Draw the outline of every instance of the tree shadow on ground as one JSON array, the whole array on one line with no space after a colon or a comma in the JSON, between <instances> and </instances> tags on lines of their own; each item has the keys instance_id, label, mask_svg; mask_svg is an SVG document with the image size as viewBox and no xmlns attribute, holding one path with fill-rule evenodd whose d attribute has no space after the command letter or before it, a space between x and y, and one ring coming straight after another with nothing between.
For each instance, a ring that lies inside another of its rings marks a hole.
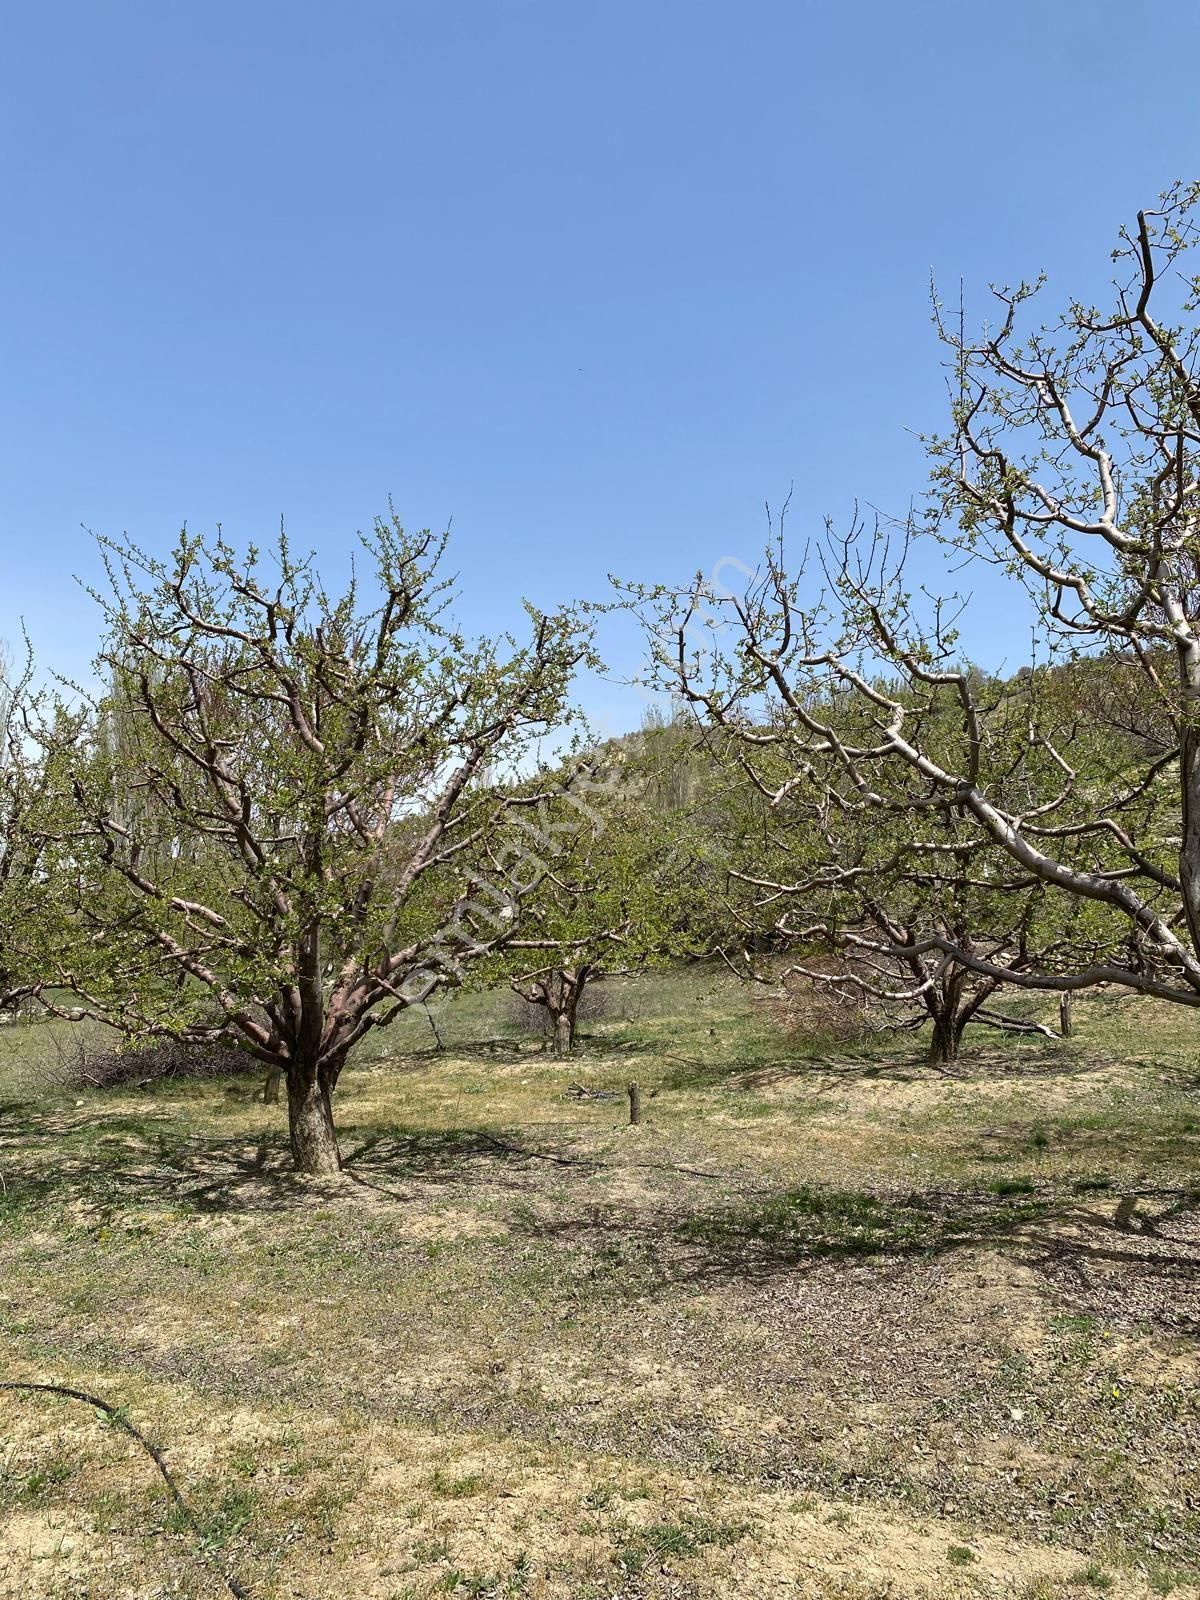
<instances>
[{"instance_id":1,"label":"tree shadow on ground","mask_svg":"<svg viewBox=\"0 0 1200 1600\"><path fill-rule=\"evenodd\" d=\"M581 1155L543 1151L513 1135L504 1138L482 1127L441 1130L419 1130L396 1128L373 1131L354 1141L349 1134L343 1137L343 1172L353 1180L391 1195L388 1182L416 1182L436 1189L469 1186L476 1192L482 1183L494 1191L525 1190L528 1186L521 1176L522 1163L543 1162L562 1167L596 1168L603 1163Z\"/></svg>"},{"instance_id":2,"label":"tree shadow on ground","mask_svg":"<svg viewBox=\"0 0 1200 1600\"><path fill-rule=\"evenodd\" d=\"M1036 1163L1048 1157L1069 1157L1071 1164L1097 1180L1091 1186L1101 1191L1116 1181L1104 1173L1105 1166L1115 1161L1127 1169L1135 1165L1147 1171L1195 1171L1200 1165L1200 1120L1189 1114L1147 1117L1141 1127L1124 1127L1119 1117L1086 1119L1068 1113L1029 1120L994 1121L983 1127L960 1129L960 1154L982 1164L998 1167L1020 1163ZM1080 1177L1081 1191L1089 1186L1089 1176Z\"/></svg>"},{"instance_id":3,"label":"tree shadow on ground","mask_svg":"<svg viewBox=\"0 0 1200 1600\"><path fill-rule=\"evenodd\" d=\"M1072 1309L1132 1329L1148 1328L1200 1338L1200 1191L1145 1188L1100 1202L1065 1204L1054 1209L1042 1226L1030 1229L1021 1242L1021 1260L1053 1286Z\"/></svg>"},{"instance_id":4,"label":"tree shadow on ground","mask_svg":"<svg viewBox=\"0 0 1200 1600\"><path fill-rule=\"evenodd\" d=\"M1043 1279L1066 1308L1126 1326L1200 1336L1200 1191L1153 1189L1095 1199L984 1189L929 1188L897 1196L850 1189L805 1187L691 1210L669 1205L633 1213L593 1203L568 1217L519 1219L517 1229L563 1251L587 1251L612 1261L639 1293L652 1295L681 1285L706 1292L720 1287L761 1288L820 1271L834 1278L853 1267L891 1276L994 1251Z\"/></svg>"},{"instance_id":5,"label":"tree shadow on ground","mask_svg":"<svg viewBox=\"0 0 1200 1600\"><path fill-rule=\"evenodd\" d=\"M734 1074L735 1086L751 1088L769 1087L787 1081L800 1081L823 1092L858 1082L929 1083L972 1083L1085 1076L1116 1064L1107 1058L1073 1053L1049 1040L1044 1047L1031 1046L970 1051L951 1064L930 1064L924 1053L878 1056L849 1052L818 1057L783 1059Z\"/></svg>"},{"instance_id":6,"label":"tree shadow on ground","mask_svg":"<svg viewBox=\"0 0 1200 1600\"><path fill-rule=\"evenodd\" d=\"M911 1063L865 1055L849 1055L835 1061L827 1057L793 1055L764 1057L753 1054L744 1054L717 1062L659 1050L656 1058L669 1064L659 1080L659 1086L666 1091L700 1090L722 1086L751 1090L789 1081L801 1082L819 1088L834 1086L838 1073L867 1078L895 1078L906 1082L920 1076Z\"/></svg>"},{"instance_id":7,"label":"tree shadow on ground","mask_svg":"<svg viewBox=\"0 0 1200 1600\"><path fill-rule=\"evenodd\" d=\"M311 1201L313 1188L303 1189L291 1173L286 1137L208 1137L201 1140L147 1125L145 1118L108 1118L90 1128L95 1138L55 1149L59 1118L49 1114L32 1119L19 1139L13 1137L8 1119L0 1120L0 1214L13 1215L36 1208L68 1203L96 1211L138 1205L200 1211L284 1210Z\"/></svg>"},{"instance_id":8,"label":"tree shadow on ground","mask_svg":"<svg viewBox=\"0 0 1200 1600\"><path fill-rule=\"evenodd\" d=\"M1077 1052L1057 1039L967 1050L955 1063L931 1065L924 1051L882 1054L850 1047L818 1053L759 1056L751 1051L720 1062L663 1051L657 1057L668 1064L660 1082L665 1090L705 1089L724 1085L738 1089L757 1090L791 1082L823 1093L859 1082L914 1083L964 1083L1083 1076L1117 1064L1109 1058Z\"/></svg>"},{"instance_id":9,"label":"tree shadow on ground","mask_svg":"<svg viewBox=\"0 0 1200 1600\"><path fill-rule=\"evenodd\" d=\"M549 1067L567 1068L572 1060L599 1060L642 1052L644 1048L632 1041L616 1041L581 1030L577 1033L571 1058L561 1058L554 1055L549 1036L495 1037L466 1041L449 1039L441 1046L434 1045L418 1051L409 1052L409 1059L423 1063L447 1059L466 1060L504 1065L542 1063Z\"/></svg>"},{"instance_id":10,"label":"tree shadow on ground","mask_svg":"<svg viewBox=\"0 0 1200 1600\"><path fill-rule=\"evenodd\" d=\"M413 1184L424 1190L484 1184L495 1192L528 1188L521 1171L527 1162L594 1169L590 1158L540 1150L515 1135L504 1139L484 1128L445 1130L394 1128L365 1132L343 1123L339 1133L344 1170L340 1178L324 1182L295 1174L286 1130L251 1138L244 1135L196 1137L156 1123L144 1113L88 1114L64 1108L47 1110L14 1103L0 1109L0 1215L65 1202L99 1210L138 1204L206 1212L275 1212L305 1208L322 1195L336 1199L355 1186L401 1202L412 1199Z\"/></svg>"},{"instance_id":11,"label":"tree shadow on ground","mask_svg":"<svg viewBox=\"0 0 1200 1600\"><path fill-rule=\"evenodd\" d=\"M504 1037L490 1037L476 1040L447 1039L443 1044L433 1044L422 1049L405 1052L405 1058L422 1064L447 1060L470 1060L505 1065L517 1064L548 1054L540 1040Z\"/></svg>"},{"instance_id":12,"label":"tree shadow on ground","mask_svg":"<svg viewBox=\"0 0 1200 1600\"><path fill-rule=\"evenodd\" d=\"M690 1207L669 1202L636 1210L592 1203L561 1217L524 1219L517 1224L526 1233L562 1246L595 1247L619 1242L634 1254L646 1250L656 1258L665 1279L708 1287L732 1280L761 1280L831 1262L930 1257L959 1247L1012 1239L1021 1227L1046 1213L1048 1201L973 1191L930 1190L898 1196L883 1196L864 1190L804 1186L728 1202Z\"/></svg>"},{"instance_id":13,"label":"tree shadow on ground","mask_svg":"<svg viewBox=\"0 0 1200 1600\"><path fill-rule=\"evenodd\" d=\"M813 1271L865 1266L883 1272L982 1249L1000 1251L1053 1285L1065 1304L1123 1323L1200 1334L1200 1191L1145 1188L1093 1197L1023 1180L905 1192L822 1187L746 1190L746 1174L537 1146L520 1135L476 1127L448 1130L343 1128L344 1174L333 1184L301 1179L292 1172L286 1134L199 1138L130 1113L107 1116L10 1104L0 1108L0 1214L13 1220L59 1204L101 1216L125 1207L236 1214L299 1212L325 1200L352 1205L355 1194L407 1205L446 1196L499 1205L507 1245L523 1240L594 1261L599 1279L624 1273L637 1293L767 1284ZM645 1172L661 1175L655 1190L620 1199L624 1178ZM717 1182L741 1197L717 1199L691 1179ZM612 1174L616 1186L594 1184Z\"/></svg>"},{"instance_id":14,"label":"tree shadow on ground","mask_svg":"<svg viewBox=\"0 0 1200 1600\"><path fill-rule=\"evenodd\" d=\"M1084 1050L1064 1040L1027 1038L1004 1044L966 1047L956 1062L938 1070L953 1081L972 1082L1030 1078L1054 1078L1086 1076L1118 1066L1117 1060L1092 1049Z\"/></svg>"}]
</instances>

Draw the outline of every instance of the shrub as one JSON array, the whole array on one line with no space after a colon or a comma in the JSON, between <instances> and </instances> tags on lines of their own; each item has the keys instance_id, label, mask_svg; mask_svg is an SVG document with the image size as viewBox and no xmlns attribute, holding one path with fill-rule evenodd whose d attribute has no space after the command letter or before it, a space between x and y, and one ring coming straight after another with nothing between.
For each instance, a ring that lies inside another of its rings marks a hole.
<instances>
[{"instance_id":1,"label":"shrub","mask_svg":"<svg viewBox=\"0 0 1200 1600\"><path fill-rule=\"evenodd\" d=\"M103 1089L146 1085L168 1080L213 1078L234 1073L261 1074L262 1069L251 1057L229 1047L188 1044L165 1038L132 1045L114 1041L112 1034L85 1034L82 1028L66 1042L57 1041L58 1060L49 1073L61 1087Z\"/></svg>"},{"instance_id":2,"label":"shrub","mask_svg":"<svg viewBox=\"0 0 1200 1600\"><path fill-rule=\"evenodd\" d=\"M850 989L840 989L793 972L785 981L782 992L768 1003L778 1030L795 1043L849 1045L859 1042L879 1024L872 1017L863 996ZM850 971L848 963L835 956L815 956L804 961L811 970L832 976Z\"/></svg>"}]
</instances>

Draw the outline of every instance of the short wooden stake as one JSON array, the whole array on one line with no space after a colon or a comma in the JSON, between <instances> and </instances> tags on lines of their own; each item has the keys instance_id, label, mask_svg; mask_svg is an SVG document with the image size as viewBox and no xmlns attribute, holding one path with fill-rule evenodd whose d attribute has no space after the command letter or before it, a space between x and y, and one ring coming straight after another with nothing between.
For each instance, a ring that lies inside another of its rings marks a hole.
<instances>
[{"instance_id":1,"label":"short wooden stake","mask_svg":"<svg viewBox=\"0 0 1200 1600\"><path fill-rule=\"evenodd\" d=\"M630 1111L629 1120L631 1125L639 1125L641 1120L641 1093L639 1084L631 1081L628 1086L628 1092Z\"/></svg>"},{"instance_id":2,"label":"short wooden stake","mask_svg":"<svg viewBox=\"0 0 1200 1600\"><path fill-rule=\"evenodd\" d=\"M1065 1038L1071 1036L1072 1028L1072 991L1061 991L1059 1005L1060 1027L1061 1036Z\"/></svg>"}]
</instances>

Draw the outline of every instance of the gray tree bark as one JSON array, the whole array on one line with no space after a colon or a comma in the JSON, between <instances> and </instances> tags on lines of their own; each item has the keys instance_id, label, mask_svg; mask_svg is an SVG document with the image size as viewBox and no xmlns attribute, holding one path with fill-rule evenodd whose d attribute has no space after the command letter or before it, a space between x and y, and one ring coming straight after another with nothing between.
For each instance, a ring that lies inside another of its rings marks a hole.
<instances>
[{"instance_id":1,"label":"gray tree bark","mask_svg":"<svg viewBox=\"0 0 1200 1600\"><path fill-rule=\"evenodd\" d=\"M330 1086L319 1071L305 1071L296 1063L287 1074L290 1141L296 1170L310 1176L332 1176L341 1171L341 1160L333 1121Z\"/></svg>"}]
</instances>

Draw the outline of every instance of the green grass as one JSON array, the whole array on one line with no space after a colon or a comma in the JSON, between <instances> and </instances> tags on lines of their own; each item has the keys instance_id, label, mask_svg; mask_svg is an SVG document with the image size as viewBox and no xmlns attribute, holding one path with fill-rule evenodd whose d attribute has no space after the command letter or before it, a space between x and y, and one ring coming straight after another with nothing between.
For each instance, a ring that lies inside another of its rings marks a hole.
<instances>
[{"instance_id":1,"label":"green grass","mask_svg":"<svg viewBox=\"0 0 1200 1600\"><path fill-rule=\"evenodd\" d=\"M428 1493L442 1499L460 1499L478 1496L486 1486L487 1480L483 1474L473 1473L460 1477L452 1477L438 1468L430 1477L427 1484Z\"/></svg>"},{"instance_id":2,"label":"green grass","mask_svg":"<svg viewBox=\"0 0 1200 1600\"><path fill-rule=\"evenodd\" d=\"M520 1555L507 1573L475 1571L468 1571L452 1568L437 1580L434 1591L443 1594L462 1597L462 1600L503 1600L527 1594L532 1577L532 1571L527 1557Z\"/></svg>"},{"instance_id":3,"label":"green grass","mask_svg":"<svg viewBox=\"0 0 1200 1600\"><path fill-rule=\"evenodd\" d=\"M1073 1584L1086 1586L1101 1591L1106 1591L1112 1588L1114 1584L1114 1578L1095 1562L1091 1562L1075 1574L1071 1580Z\"/></svg>"},{"instance_id":4,"label":"green grass","mask_svg":"<svg viewBox=\"0 0 1200 1600\"><path fill-rule=\"evenodd\" d=\"M988 1203L990 1196L1027 1195L1032 1185L990 1185L986 1195L965 1191L940 1204L920 1196L907 1200L890 1200L862 1191L804 1186L770 1199L693 1216L680 1227L683 1238L714 1245L751 1244L815 1255L868 1255L912 1251L928 1251L1006 1235L1047 1210L1042 1202L1003 1207Z\"/></svg>"},{"instance_id":5,"label":"green grass","mask_svg":"<svg viewBox=\"0 0 1200 1600\"><path fill-rule=\"evenodd\" d=\"M663 1522L630 1529L617 1545L612 1557L613 1563L629 1576L636 1576L651 1567L662 1567L693 1556L709 1546L727 1547L746 1537L750 1530L747 1524L717 1522L695 1515L688 1515L676 1521Z\"/></svg>"}]
</instances>

